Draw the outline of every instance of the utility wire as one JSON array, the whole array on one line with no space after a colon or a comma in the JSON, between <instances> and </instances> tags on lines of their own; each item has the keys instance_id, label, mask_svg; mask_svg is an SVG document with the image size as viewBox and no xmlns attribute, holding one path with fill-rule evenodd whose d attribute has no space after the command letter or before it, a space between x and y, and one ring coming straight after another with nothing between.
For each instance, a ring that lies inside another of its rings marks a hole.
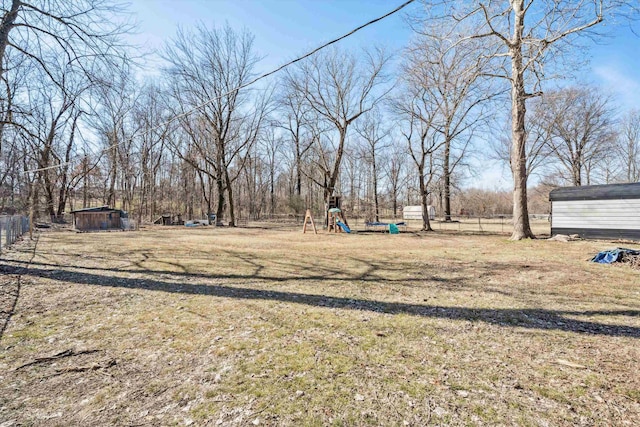
<instances>
[{"instance_id":1,"label":"utility wire","mask_svg":"<svg viewBox=\"0 0 640 427\"><path fill-rule=\"evenodd\" d=\"M185 117L206 106L222 98L230 95L259 81L277 73L282 70L313 55L321 50L342 40L367 27L396 13L416 0L408 0L389 12L379 17L359 26L351 31L316 48L307 53L292 60L280 66L273 70L263 74L225 93L210 99L194 107L190 110L179 114L164 122L148 129L137 135L138 137L152 132L162 127L166 126L179 119ZM65 166L73 162L69 161L50 166L24 171L24 173L31 173L44 171L54 169ZM129 138L124 141L111 145L95 154L100 155L133 139Z\"/></svg>"}]
</instances>

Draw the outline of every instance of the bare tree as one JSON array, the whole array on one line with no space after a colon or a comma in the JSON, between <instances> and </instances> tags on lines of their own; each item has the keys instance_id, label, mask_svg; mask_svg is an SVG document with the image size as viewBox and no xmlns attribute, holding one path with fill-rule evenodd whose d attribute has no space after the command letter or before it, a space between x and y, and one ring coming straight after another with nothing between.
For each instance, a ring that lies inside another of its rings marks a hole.
<instances>
[{"instance_id":1,"label":"bare tree","mask_svg":"<svg viewBox=\"0 0 640 427\"><path fill-rule=\"evenodd\" d=\"M7 124L17 124L16 116L29 116L29 105L19 100L24 99L29 99L24 90L25 84L33 75L33 68L22 58L7 53L4 64L10 69L2 80L3 89L0 98L0 188L4 185L7 179L16 180L17 167L25 154L19 147L17 140L20 133L30 133L29 129L22 124L13 127L8 130ZM11 191L12 197L15 197L14 192Z\"/></svg>"},{"instance_id":2,"label":"bare tree","mask_svg":"<svg viewBox=\"0 0 640 427\"><path fill-rule=\"evenodd\" d=\"M428 198L430 190L430 185L435 175L435 154L444 144L434 130L434 125L438 112L437 102L430 98L428 90L420 85L416 85L409 81L407 92L399 95L397 100L392 105L402 124L401 132L407 143L410 155L417 169L419 184L419 192L422 209L423 231L433 231L430 222L428 208Z\"/></svg>"},{"instance_id":3,"label":"bare tree","mask_svg":"<svg viewBox=\"0 0 640 427\"><path fill-rule=\"evenodd\" d=\"M632 110L626 114L622 121L618 135L619 139L619 151L624 167L626 182L636 182L640 181L640 110Z\"/></svg>"},{"instance_id":4,"label":"bare tree","mask_svg":"<svg viewBox=\"0 0 640 427\"><path fill-rule=\"evenodd\" d=\"M388 192L391 199L393 218L395 219L398 214L398 201L401 196L401 188L406 178L405 172L407 153L407 148L399 144L394 144L387 157L384 167L385 174L388 185Z\"/></svg>"},{"instance_id":5,"label":"bare tree","mask_svg":"<svg viewBox=\"0 0 640 427\"><path fill-rule=\"evenodd\" d=\"M386 140L390 134L390 128L386 128L382 116L378 110L374 109L364 115L364 119L356 124L355 129L358 134L366 143L366 157L371 166L371 177L373 188L374 210L374 215L376 223L380 221L380 210L378 189L379 173L380 164L376 157L384 147Z\"/></svg>"},{"instance_id":6,"label":"bare tree","mask_svg":"<svg viewBox=\"0 0 640 427\"><path fill-rule=\"evenodd\" d=\"M137 128L141 130L138 145L139 170L140 172L138 221L142 221L144 214L154 218L156 213L157 193L157 179L164 153L164 149L167 143L167 135L171 129L171 125L168 119L168 109L162 97L161 89L156 84L149 84L143 88L142 93L132 111Z\"/></svg>"},{"instance_id":7,"label":"bare tree","mask_svg":"<svg viewBox=\"0 0 640 427\"><path fill-rule=\"evenodd\" d=\"M525 146L526 158L526 171L528 177L535 174L544 174L548 169L550 165L549 158L551 154L550 142L551 136L551 130L545 116L547 115L546 106L540 97L531 100L532 106L526 126L526 142ZM500 161L509 166L512 158L511 151L513 147L511 143L510 134L510 125L508 129L505 127L499 137L495 138L494 134L488 136L492 138L491 152L488 157ZM503 120L498 114L495 121L495 128L502 126L497 122Z\"/></svg>"},{"instance_id":8,"label":"bare tree","mask_svg":"<svg viewBox=\"0 0 640 427\"><path fill-rule=\"evenodd\" d=\"M448 29L443 29L439 34L418 36L410 46L405 57L404 74L414 84L425 88L426 94L433 103L437 104L438 113L431 125L441 136L444 144L442 156L442 163L444 210L444 221L451 221L451 175L463 158L474 131L486 114L485 103L497 94L497 89L489 86L489 82L484 76L489 61L487 56L477 55L481 48L479 41L457 44ZM452 151L457 148L459 154L454 157Z\"/></svg>"},{"instance_id":9,"label":"bare tree","mask_svg":"<svg viewBox=\"0 0 640 427\"><path fill-rule=\"evenodd\" d=\"M591 176L590 172L604 156L606 152L613 149L615 140L615 121L614 116L615 110L610 97L603 94L593 87L576 87L548 93L543 99L546 124L550 130L549 146L553 157L559 162L561 175L574 186L580 186L585 182L590 185Z\"/></svg>"},{"instance_id":10,"label":"bare tree","mask_svg":"<svg viewBox=\"0 0 640 427\"><path fill-rule=\"evenodd\" d=\"M319 144L315 147L320 150L321 166L323 170L323 182L317 182L323 189L325 201L334 194L350 125L363 114L372 109L389 91L380 87L387 81L382 69L388 61L388 56L380 50L364 53L362 60L358 60L355 55L337 50L332 50L313 56L301 64L292 82L293 88L304 97L308 106L320 121L325 122L328 129L333 129L332 135L323 130L315 135L325 135L324 144Z\"/></svg>"},{"instance_id":11,"label":"bare tree","mask_svg":"<svg viewBox=\"0 0 640 427\"><path fill-rule=\"evenodd\" d=\"M298 85L294 82L301 77L289 71L282 80L281 84L284 89L278 100L278 104L280 116L280 120L276 124L285 131L286 139L291 145L293 149L295 168L295 193L297 197L301 197L302 185L302 159L311 147L314 140L309 129L309 121L312 115L308 110L308 105L306 105L304 93L294 88Z\"/></svg>"},{"instance_id":12,"label":"bare tree","mask_svg":"<svg viewBox=\"0 0 640 427\"><path fill-rule=\"evenodd\" d=\"M586 169L589 180L587 184L608 184L626 182L624 176L624 167L618 151L615 145L617 141L609 141L609 145L608 149L602 151L600 156L587 163Z\"/></svg>"},{"instance_id":13,"label":"bare tree","mask_svg":"<svg viewBox=\"0 0 640 427\"><path fill-rule=\"evenodd\" d=\"M562 2L554 0L501 0L491 1L476 0L464 3L451 0L435 4L425 3L426 17L421 22L425 24L419 31L429 34L436 33L435 29L446 25L460 32L459 43L481 39L488 48L487 54L494 60L493 76L507 79L511 88L511 133L512 151L511 167L514 181L513 204L514 229L511 239L516 240L534 237L530 227L527 207L526 110L526 100L541 94L541 83L549 69L573 44L581 34L593 34L590 30L617 12L633 11L638 6L630 2L611 0L583 0L572 2Z\"/></svg>"},{"instance_id":14,"label":"bare tree","mask_svg":"<svg viewBox=\"0 0 640 427\"><path fill-rule=\"evenodd\" d=\"M123 5L107 0L11 0L2 2L0 28L0 78L5 82L12 77L8 72L6 63L7 53L16 56L28 62L42 73L43 78L62 89L64 85L58 78L59 74L56 70L57 62L66 64L67 68L73 68L84 75L93 75L97 69L114 66L120 60L124 47L121 36L131 31L133 27L127 16L126 9ZM0 135L4 126L8 123L3 120L0 124Z\"/></svg>"},{"instance_id":15,"label":"bare tree","mask_svg":"<svg viewBox=\"0 0 640 427\"><path fill-rule=\"evenodd\" d=\"M338 188L337 190L348 197L342 201L343 208L347 208L354 213L361 213L364 205L364 214L367 221L373 216L370 203L363 203L364 199L371 200L371 186L366 184L371 175L367 167L362 166L368 163L366 147L355 145L350 145L345 148L345 153L342 170L337 184Z\"/></svg>"},{"instance_id":16,"label":"bare tree","mask_svg":"<svg viewBox=\"0 0 640 427\"><path fill-rule=\"evenodd\" d=\"M114 207L120 194L123 204L122 209L129 209L136 186L137 172L133 165L134 143L134 135L138 130L132 114L136 104L136 100L140 93L134 80L129 63L125 60L120 65L118 69L103 69L98 83L94 88L94 107L95 112L89 120L101 139L105 160L104 169L106 173L103 198L103 202Z\"/></svg>"},{"instance_id":17,"label":"bare tree","mask_svg":"<svg viewBox=\"0 0 640 427\"><path fill-rule=\"evenodd\" d=\"M134 27L128 19L125 5L105 0L80 0L76 1L50 0L7 0L0 7L0 79L4 88L0 101L3 116L0 122L0 157L6 135L14 136L19 132L25 144L15 147L24 167L19 180L25 182L31 206L37 203L41 193L46 200L46 210L53 219L60 219L67 205L72 202L71 195L83 174L95 168L95 160L83 162L92 166L78 168L77 154L82 136L83 122L92 110L86 89L99 83L98 75L109 69L118 68L125 51L122 36Z\"/></svg>"},{"instance_id":18,"label":"bare tree","mask_svg":"<svg viewBox=\"0 0 640 427\"><path fill-rule=\"evenodd\" d=\"M259 92L252 89L237 89L252 78L254 68L259 59L253 51L253 36L246 32L237 33L228 25L220 29L211 29L200 25L193 34L181 30L177 36L165 49L164 56L169 64L165 72L171 80L171 92L180 113L184 118L180 123L188 128L192 145L206 164L207 168L199 168L195 162L190 164L215 181L218 198L216 214L218 224L221 224L224 211L228 208L230 225L235 226L233 184L244 167L245 155L257 140L264 126L269 107L270 91ZM191 158L178 149L185 161Z\"/></svg>"},{"instance_id":19,"label":"bare tree","mask_svg":"<svg viewBox=\"0 0 640 427\"><path fill-rule=\"evenodd\" d=\"M60 86L54 85L45 79L39 79L37 83L33 83L29 95L31 113L23 118L23 124L19 127L30 147L30 154L36 161L43 188L46 201L45 205L48 216L54 221L60 221L66 207L70 189L72 163L71 158L77 148L77 142L79 119L86 107L80 100L93 83L76 73L66 64L49 60L50 72L54 74Z\"/></svg>"},{"instance_id":20,"label":"bare tree","mask_svg":"<svg viewBox=\"0 0 640 427\"><path fill-rule=\"evenodd\" d=\"M276 178L278 170L278 158L284 145L282 136L276 134L276 133L272 127L271 131L266 132L259 145L268 170L268 182L269 204L269 213L273 215L276 211L277 200L276 199Z\"/></svg>"},{"instance_id":21,"label":"bare tree","mask_svg":"<svg viewBox=\"0 0 640 427\"><path fill-rule=\"evenodd\" d=\"M77 0L73 1L57 0L13 0L3 2L0 11L2 18L0 22L0 62L4 59L7 48L14 49L31 58L42 67L43 71L53 77L46 63L41 56L43 46L50 42L59 46L65 54L64 61L68 63L84 58L104 58L112 55L118 56L118 47L124 47L119 36L132 30L132 25L126 18L126 10L123 5L106 0ZM2 73L7 71L1 66Z\"/></svg>"}]
</instances>

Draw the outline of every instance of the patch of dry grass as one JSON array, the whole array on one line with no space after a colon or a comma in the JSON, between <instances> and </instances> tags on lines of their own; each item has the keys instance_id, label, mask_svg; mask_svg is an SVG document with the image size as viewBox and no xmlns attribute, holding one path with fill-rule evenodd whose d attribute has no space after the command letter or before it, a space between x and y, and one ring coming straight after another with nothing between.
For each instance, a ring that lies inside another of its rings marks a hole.
<instances>
[{"instance_id":1,"label":"patch of dry grass","mask_svg":"<svg viewBox=\"0 0 640 427\"><path fill-rule=\"evenodd\" d=\"M0 420L27 425L249 425L423 425L430 424L515 425L633 425L640 416L640 277L635 270L587 263L593 254L612 245L605 242L508 241L504 236L464 236L449 234L301 234L298 229L151 229L140 232L83 234L42 233L32 263L27 243L2 257L5 277L21 277L22 288L16 311L0 343ZM67 349L96 351L14 369L39 357L55 355Z\"/></svg>"}]
</instances>

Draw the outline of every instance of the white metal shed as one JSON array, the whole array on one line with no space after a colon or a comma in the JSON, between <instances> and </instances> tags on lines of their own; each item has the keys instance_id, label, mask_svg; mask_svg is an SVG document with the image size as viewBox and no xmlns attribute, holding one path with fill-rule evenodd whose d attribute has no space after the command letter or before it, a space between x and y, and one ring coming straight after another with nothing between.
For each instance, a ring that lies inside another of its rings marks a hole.
<instances>
[{"instance_id":1,"label":"white metal shed","mask_svg":"<svg viewBox=\"0 0 640 427\"><path fill-rule=\"evenodd\" d=\"M577 234L584 238L605 239L614 239L619 238L635 240L640 240L640 183L632 183L630 184L617 184L559 188L551 191L549 197L552 204L551 234Z\"/></svg>"},{"instance_id":2,"label":"white metal shed","mask_svg":"<svg viewBox=\"0 0 640 427\"><path fill-rule=\"evenodd\" d=\"M403 220L422 220L422 206L405 206L403 209ZM427 208L429 213L429 220L435 220L436 211L434 206L429 205Z\"/></svg>"}]
</instances>

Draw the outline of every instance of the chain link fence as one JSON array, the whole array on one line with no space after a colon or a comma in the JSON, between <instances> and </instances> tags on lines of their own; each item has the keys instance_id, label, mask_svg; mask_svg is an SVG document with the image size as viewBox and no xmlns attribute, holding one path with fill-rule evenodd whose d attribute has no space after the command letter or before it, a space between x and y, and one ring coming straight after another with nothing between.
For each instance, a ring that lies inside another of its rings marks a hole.
<instances>
[{"instance_id":1,"label":"chain link fence","mask_svg":"<svg viewBox=\"0 0 640 427\"><path fill-rule=\"evenodd\" d=\"M0 252L5 248L13 244L21 236L29 231L29 220L27 216L14 215L10 216L8 215L0 215Z\"/></svg>"},{"instance_id":2,"label":"chain link fence","mask_svg":"<svg viewBox=\"0 0 640 427\"><path fill-rule=\"evenodd\" d=\"M501 215L486 215L482 216L466 215L452 215L450 221L445 221L439 216L430 220L431 228L437 231L507 234L513 232L513 222L511 214L503 214ZM272 228L302 226L304 215L284 215L280 214L272 215L261 215L259 220L238 219L235 224L240 227L247 226L251 227L262 226ZM550 214L530 214L529 218L532 231L535 235L550 235ZM404 220L401 212L396 218L380 215L380 221L386 223L393 223L404 222L410 231L416 231L422 228L422 219ZM367 228L367 220L362 216L350 215L348 210L345 214L351 228L355 230L362 230ZM314 218L318 227L322 228L324 224L324 215L315 213Z\"/></svg>"},{"instance_id":3,"label":"chain link fence","mask_svg":"<svg viewBox=\"0 0 640 427\"><path fill-rule=\"evenodd\" d=\"M495 215L475 216L471 215L459 216L452 216L450 221L444 221L440 218L431 221L431 227L435 230L442 230L466 232L495 233L511 233L513 230L513 221L512 216L508 214L502 215ZM530 226L534 234L550 234L550 217L546 214L530 214L529 217ZM421 221L410 221L410 224L421 224Z\"/></svg>"}]
</instances>

